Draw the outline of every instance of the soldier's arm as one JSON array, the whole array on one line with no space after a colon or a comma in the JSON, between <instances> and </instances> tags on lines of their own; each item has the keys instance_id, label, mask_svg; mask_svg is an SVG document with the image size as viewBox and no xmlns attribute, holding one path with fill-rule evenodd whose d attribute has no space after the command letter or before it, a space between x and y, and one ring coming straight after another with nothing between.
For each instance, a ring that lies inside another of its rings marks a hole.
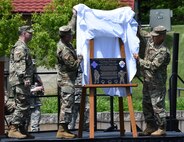
<instances>
[{"instance_id":1,"label":"soldier's arm","mask_svg":"<svg viewBox=\"0 0 184 142\"><path fill-rule=\"evenodd\" d=\"M68 68L72 69L70 70L74 70L78 69L79 65L81 61L81 60L73 58L75 57L68 51L64 51L66 52L62 51L65 53L60 54L60 55L64 62L67 67L68 65Z\"/></svg>"},{"instance_id":2,"label":"soldier's arm","mask_svg":"<svg viewBox=\"0 0 184 142\"><path fill-rule=\"evenodd\" d=\"M74 31L75 33L76 23L77 16L75 12L74 11L71 19L68 23L68 26L71 27L73 33Z\"/></svg>"},{"instance_id":3,"label":"soldier's arm","mask_svg":"<svg viewBox=\"0 0 184 142\"><path fill-rule=\"evenodd\" d=\"M165 51L161 51L161 52L157 54L153 60L154 61L144 60L140 58L138 59L140 66L146 68L144 69L149 69L154 71L155 70L156 70L161 66L166 63L167 64L168 64L169 56L167 52Z\"/></svg>"},{"instance_id":4,"label":"soldier's arm","mask_svg":"<svg viewBox=\"0 0 184 142\"><path fill-rule=\"evenodd\" d=\"M14 51L14 58L15 66L18 77L23 78L25 76L26 68L26 53L23 47L21 46L17 46Z\"/></svg>"},{"instance_id":5,"label":"soldier's arm","mask_svg":"<svg viewBox=\"0 0 184 142\"><path fill-rule=\"evenodd\" d=\"M151 38L151 35L149 33L149 31L148 33L145 29L144 31L140 26L138 26L137 37L139 38L140 42L139 56L142 58L144 58L145 57L146 47L148 43L148 42Z\"/></svg>"}]
</instances>

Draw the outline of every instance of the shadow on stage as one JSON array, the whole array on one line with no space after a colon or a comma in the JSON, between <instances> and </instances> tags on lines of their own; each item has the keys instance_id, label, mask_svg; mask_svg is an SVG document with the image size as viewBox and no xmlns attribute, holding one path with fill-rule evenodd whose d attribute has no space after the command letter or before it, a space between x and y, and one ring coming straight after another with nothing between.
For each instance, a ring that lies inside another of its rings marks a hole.
<instances>
[{"instance_id":1,"label":"shadow on stage","mask_svg":"<svg viewBox=\"0 0 184 142\"><path fill-rule=\"evenodd\" d=\"M84 131L83 133L83 137L82 138L66 139L57 139L56 136L56 131L43 131L45 132L30 133L36 137L33 139L19 139L7 138L5 135L3 138L2 136L0 141L3 142L14 142L19 141L32 142L48 142L59 141L63 141L68 142L66 141L73 142L184 142L184 133L180 132L171 131L167 131L167 132L166 136L144 136L133 137L131 132L126 132L124 136L120 136L120 132L118 131L107 132L101 131L95 131L95 138L91 139L90 137L89 139L89 132ZM73 133L77 134L79 132L77 131L73 131Z\"/></svg>"}]
</instances>

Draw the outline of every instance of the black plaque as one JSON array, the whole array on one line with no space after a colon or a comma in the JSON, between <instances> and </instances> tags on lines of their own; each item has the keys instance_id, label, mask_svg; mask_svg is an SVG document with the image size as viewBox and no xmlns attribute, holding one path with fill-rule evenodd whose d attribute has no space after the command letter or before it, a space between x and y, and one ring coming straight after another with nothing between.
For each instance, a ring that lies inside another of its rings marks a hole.
<instances>
[{"instance_id":1,"label":"black plaque","mask_svg":"<svg viewBox=\"0 0 184 142\"><path fill-rule=\"evenodd\" d=\"M90 63L92 79L92 83L95 84L127 84L127 76L126 63L124 58L92 58L94 59L90 59Z\"/></svg>"}]
</instances>

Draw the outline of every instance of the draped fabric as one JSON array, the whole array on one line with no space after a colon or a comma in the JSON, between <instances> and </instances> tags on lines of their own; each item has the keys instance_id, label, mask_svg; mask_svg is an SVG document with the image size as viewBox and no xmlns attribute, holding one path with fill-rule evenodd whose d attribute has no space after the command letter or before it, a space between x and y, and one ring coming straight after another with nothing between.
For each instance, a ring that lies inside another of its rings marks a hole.
<instances>
[{"instance_id":1,"label":"draped fabric","mask_svg":"<svg viewBox=\"0 0 184 142\"><path fill-rule=\"evenodd\" d=\"M94 58L121 58L120 48L119 41L119 37L123 41L125 49L126 58L126 62L128 75L128 80L130 83L136 73L136 62L133 56L133 53L139 53L139 40L136 35L137 33L137 27L138 25L134 18L133 18L135 14L130 7L125 7L119 8L112 10L105 10L91 9L83 4L79 4L73 7L77 12L77 32L76 36L77 40L77 54L82 54L84 59L81 65L83 70L83 76L82 85L89 84L89 67L90 67L89 63L90 54L89 43L90 39L94 39ZM112 95L125 96L124 89L116 88L109 88L105 89L106 94Z\"/></svg>"}]
</instances>

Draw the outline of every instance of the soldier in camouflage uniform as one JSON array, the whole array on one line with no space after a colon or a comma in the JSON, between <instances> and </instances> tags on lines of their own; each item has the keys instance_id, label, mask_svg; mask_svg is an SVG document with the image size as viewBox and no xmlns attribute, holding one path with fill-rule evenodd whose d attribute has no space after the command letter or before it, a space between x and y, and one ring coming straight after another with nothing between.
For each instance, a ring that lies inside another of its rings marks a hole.
<instances>
[{"instance_id":1,"label":"soldier in camouflage uniform","mask_svg":"<svg viewBox=\"0 0 184 142\"><path fill-rule=\"evenodd\" d=\"M166 133L166 121L165 100L166 90L167 68L168 63L169 65L170 59L170 54L169 49L164 46L164 40L166 36L166 28L163 26L156 26L150 34L151 38L148 40L144 59L142 59L137 55L139 54L134 54L134 58L137 59L139 65L143 72L144 81L143 84L143 103L142 101L143 108L143 112L146 124L146 128L142 133L138 134L143 136L148 135L158 136L167 134Z\"/></svg>"},{"instance_id":2,"label":"soldier in camouflage uniform","mask_svg":"<svg viewBox=\"0 0 184 142\"><path fill-rule=\"evenodd\" d=\"M43 96L44 94L44 89L42 81L39 75L35 73L38 71L37 70L35 62L35 60L33 60L34 72L35 74L34 75L33 85L31 87L31 96L30 105L31 111L30 124L30 128L32 132L38 132L40 130L39 125L41 118L41 113L40 106L42 105L41 102L40 98L37 96Z\"/></svg>"},{"instance_id":3,"label":"soldier in camouflage uniform","mask_svg":"<svg viewBox=\"0 0 184 142\"><path fill-rule=\"evenodd\" d=\"M13 113L15 109L15 103L11 101L10 103L9 96L9 95L7 91L5 91L5 95L4 104L4 111L5 115L9 115Z\"/></svg>"},{"instance_id":4,"label":"soldier in camouflage uniform","mask_svg":"<svg viewBox=\"0 0 184 142\"><path fill-rule=\"evenodd\" d=\"M59 129L56 136L58 138L73 138L77 136L68 131L68 125L71 121L72 116L71 118L72 107L74 103L74 97L75 88L74 86L78 68L83 58L82 55L77 56L76 52L71 43L73 34L75 28L76 20L76 12L77 11L73 10L73 15L71 20L68 24L67 26L63 26L59 28L59 32L60 40L57 45L57 50L58 66L58 70L57 77L58 85L60 89L60 97L61 103L60 112Z\"/></svg>"},{"instance_id":5,"label":"soldier in camouflage uniform","mask_svg":"<svg viewBox=\"0 0 184 142\"><path fill-rule=\"evenodd\" d=\"M80 111L80 105L82 92L82 88L78 86L81 86L82 84L82 71L81 67L79 67L78 72L77 79L76 77L75 84L76 85L75 92L75 102L72 108L72 120L70 124L69 123L69 128L71 129L75 129L76 123L76 121L78 117L78 115ZM88 130L89 126L88 118L89 114L89 107L88 100L86 97L86 101L85 105L86 104L85 108L84 119L83 129L86 130Z\"/></svg>"},{"instance_id":6,"label":"soldier in camouflage uniform","mask_svg":"<svg viewBox=\"0 0 184 142\"><path fill-rule=\"evenodd\" d=\"M10 71L9 78L9 82L14 93L15 103L15 111L13 112L13 116L11 121L10 124L10 129L8 132L8 137L15 138L26 138L26 137L30 138L34 138L33 136L29 134L27 130L28 128L26 124L30 116L30 89L32 81L33 73L33 67L32 60L30 54L29 47L28 49L27 43L32 39L32 35L33 29L29 26L21 26L23 27L19 27L19 38L18 40L13 47L11 51L9 71Z\"/></svg>"}]
</instances>

